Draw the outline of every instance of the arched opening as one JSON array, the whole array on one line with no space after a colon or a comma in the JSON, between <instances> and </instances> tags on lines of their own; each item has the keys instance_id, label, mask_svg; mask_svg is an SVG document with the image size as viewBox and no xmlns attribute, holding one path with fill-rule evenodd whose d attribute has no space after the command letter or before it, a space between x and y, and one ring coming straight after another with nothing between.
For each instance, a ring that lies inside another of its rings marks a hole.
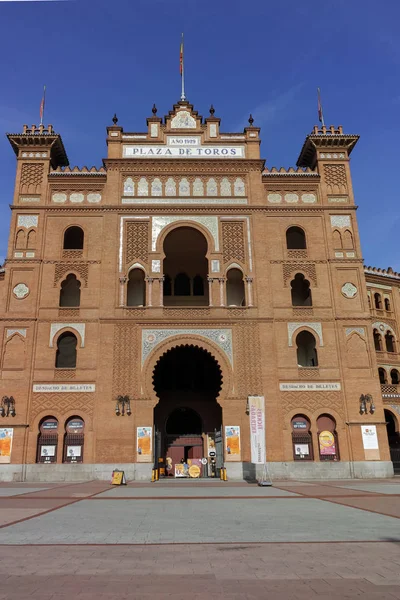
<instances>
[{"instance_id":1,"label":"arched opening","mask_svg":"<svg viewBox=\"0 0 400 600\"><path fill-rule=\"evenodd\" d=\"M146 300L146 293L145 274L143 270L138 268L133 268L129 273L127 288L127 306L145 306Z\"/></svg>"},{"instance_id":2,"label":"arched opening","mask_svg":"<svg viewBox=\"0 0 400 600\"><path fill-rule=\"evenodd\" d=\"M399 371L396 369L392 369L390 373L391 379L391 383L394 385L398 385L399 383Z\"/></svg>"},{"instance_id":3,"label":"arched opening","mask_svg":"<svg viewBox=\"0 0 400 600\"><path fill-rule=\"evenodd\" d=\"M389 312L391 311L391 307L389 298L385 298L384 301L385 306L385 310Z\"/></svg>"},{"instance_id":4,"label":"arched opening","mask_svg":"<svg viewBox=\"0 0 400 600\"><path fill-rule=\"evenodd\" d=\"M400 474L400 438L398 418L389 410L385 409L384 412L385 417L389 448L395 474Z\"/></svg>"},{"instance_id":5,"label":"arched opening","mask_svg":"<svg viewBox=\"0 0 400 600\"><path fill-rule=\"evenodd\" d=\"M317 418L317 432L319 444L319 456L321 461L339 461L339 454L338 441L336 429L336 421L332 416L325 414L322 415Z\"/></svg>"},{"instance_id":6,"label":"arched opening","mask_svg":"<svg viewBox=\"0 0 400 600\"><path fill-rule=\"evenodd\" d=\"M316 341L314 336L310 332L306 331L303 331L298 334L296 338L297 352L297 361L299 367L314 367L318 366L318 359L316 347Z\"/></svg>"},{"instance_id":7,"label":"arched opening","mask_svg":"<svg viewBox=\"0 0 400 600\"><path fill-rule=\"evenodd\" d=\"M375 308L380 310L381 308L382 310L382 303L381 296L379 293L375 293L374 296L374 300Z\"/></svg>"},{"instance_id":8,"label":"arched opening","mask_svg":"<svg viewBox=\"0 0 400 600\"><path fill-rule=\"evenodd\" d=\"M66 250L82 250L84 246L84 232L80 227L76 226L72 226L66 229L64 234L63 249Z\"/></svg>"},{"instance_id":9,"label":"arched opening","mask_svg":"<svg viewBox=\"0 0 400 600\"><path fill-rule=\"evenodd\" d=\"M209 304L207 278L208 273L207 246L207 241L203 234L196 229L189 227L178 227L170 232L166 237L164 243L164 250L165 256L163 264L163 270L165 278L164 285L164 306L205 306Z\"/></svg>"},{"instance_id":10,"label":"arched opening","mask_svg":"<svg viewBox=\"0 0 400 600\"><path fill-rule=\"evenodd\" d=\"M288 250L297 249L307 249L306 242L306 236L304 230L296 226L294 226L289 228L286 232L286 242Z\"/></svg>"},{"instance_id":11,"label":"arched opening","mask_svg":"<svg viewBox=\"0 0 400 600\"><path fill-rule=\"evenodd\" d=\"M393 334L389 331L385 334L385 340L386 348L387 352L394 353L396 352L396 348L395 341Z\"/></svg>"},{"instance_id":12,"label":"arched opening","mask_svg":"<svg viewBox=\"0 0 400 600\"><path fill-rule=\"evenodd\" d=\"M313 460L313 448L311 430L310 432L311 427L309 419L305 415L298 414L293 417L291 421L292 437L293 457L295 461Z\"/></svg>"},{"instance_id":13,"label":"arched opening","mask_svg":"<svg viewBox=\"0 0 400 600\"><path fill-rule=\"evenodd\" d=\"M378 331L379 330L374 329L373 331L374 345L376 351L383 351L382 338L382 337Z\"/></svg>"},{"instance_id":14,"label":"arched opening","mask_svg":"<svg viewBox=\"0 0 400 600\"><path fill-rule=\"evenodd\" d=\"M61 284L59 304L60 307L80 307L81 283L77 279L74 274L68 274L66 278Z\"/></svg>"},{"instance_id":15,"label":"arched opening","mask_svg":"<svg viewBox=\"0 0 400 600\"><path fill-rule=\"evenodd\" d=\"M383 367L378 368L378 369L380 384L385 385L383 384L387 384L387 378L386 371Z\"/></svg>"},{"instance_id":16,"label":"arched opening","mask_svg":"<svg viewBox=\"0 0 400 600\"><path fill-rule=\"evenodd\" d=\"M306 279L302 273L297 273L294 278L291 282L291 288L292 306L312 306L312 300L310 286L310 282Z\"/></svg>"},{"instance_id":17,"label":"arched opening","mask_svg":"<svg viewBox=\"0 0 400 600\"><path fill-rule=\"evenodd\" d=\"M68 419L65 424L65 428L63 452L63 462L68 463L79 463L83 462L84 432L84 420L78 416L73 416Z\"/></svg>"},{"instance_id":18,"label":"arched opening","mask_svg":"<svg viewBox=\"0 0 400 600\"><path fill-rule=\"evenodd\" d=\"M37 456L36 461L39 463L53 463L57 462L58 427L58 420L52 416L47 416L42 419L39 424L39 430L37 446Z\"/></svg>"},{"instance_id":19,"label":"arched opening","mask_svg":"<svg viewBox=\"0 0 400 600\"><path fill-rule=\"evenodd\" d=\"M227 273L226 288L227 306L245 306L245 290L242 272L236 268L231 268Z\"/></svg>"},{"instance_id":20,"label":"arched opening","mask_svg":"<svg viewBox=\"0 0 400 600\"><path fill-rule=\"evenodd\" d=\"M55 367L58 368L76 368L77 346L77 337L71 332L68 331L61 334L58 339L57 342L56 360Z\"/></svg>"},{"instance_id":21,"label":"arched opening","mask_svg":"<svg viewBox=\"0 0 400 600\"><path fill-rule=\"evenodd\" d=\"M186 463L199 465L203 474L211 474L211 459L215 460L215 468L221 468L223 459L221 430L222 424L222 409L216 400L222 385L222 374L218 363L214 357L204 349L191 345L181 345L168 350L156 364L153 374L153 385L159 401L154 410L156 463L160 458L167 468L167 474L175 475L175 465ZM204 457L209 457L209 463L203 468L199 460ZM212 455L208 454L212 447Z\"/></svg>"}]
</instances>

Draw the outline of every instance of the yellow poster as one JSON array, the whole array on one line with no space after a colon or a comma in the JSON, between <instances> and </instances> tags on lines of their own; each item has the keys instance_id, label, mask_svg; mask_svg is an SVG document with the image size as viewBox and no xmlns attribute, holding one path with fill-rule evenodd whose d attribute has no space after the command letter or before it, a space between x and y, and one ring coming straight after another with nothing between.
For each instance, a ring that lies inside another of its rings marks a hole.
<instances>
[{"instance_id":1,"label":"yellow poster","mask_svg":"<svg viewBox=\"0 0 400 600\"><path fill-rule=\"evenodd\" d=\"M13 436L13 428L0 428L0 463L11 463L11 455Z\"/></svg>"},{"instance_id":2,"label":"yellow poster","mask_svg":"<svg viewBox=\"0 0 400 600\"><path fill-rule=\"evenodd\" d=\"M137 427L137 451L139 458L140 456L147 457L151 457L152 451L152 427Z\"/></svg>"},{"instance_id":3,"label":"yellow poster","mask_svg":"<svg viewBox=\"0 0 400 600\"><path fill-rule=\"evenodd\" d=\"M240 426L225 426L225 440L226 452L227 456L233 456L237 457L240 456Z\"/></svg>"}]
</instances>

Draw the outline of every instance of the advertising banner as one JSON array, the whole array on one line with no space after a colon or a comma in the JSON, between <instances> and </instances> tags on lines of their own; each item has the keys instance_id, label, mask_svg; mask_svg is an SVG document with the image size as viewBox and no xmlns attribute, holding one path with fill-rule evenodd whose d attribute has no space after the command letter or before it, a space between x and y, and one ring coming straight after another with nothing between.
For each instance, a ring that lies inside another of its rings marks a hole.
<instances>
[{"instance_id":1,"label":"advertising banner","mask_svg":"<svg viewBox=\"0 0 400 600\"><path fill-rule=\"evenodd\" d=\"M0 463L10 463L11 459L11 455L13 436L13 428L0 428Z\"/></svg>"},{"instance_id":2,"label":"advertising banner","mask_svg":"<svg viewBox=\"0 0 400 600\"><path fill-rule=\"evenodd\" d=\"M370 425L366 426L361 426L363 444L364 450L375 450L379 449L378 439L377 434L377 430L375 425Z\"/></svg>"},{"instance_id":3,"label":"advertising banner","mask_svg":"<svg viewBox=\"0 0 400 600\"><path fill-rule=\"evenodd\" d=\"M254 464L264 464L266 460L265 437L265 405L264 396L249 396L248 399L249 408L251 455L251 462Z\"/></svg>"},{"instance_id":4,"label":"advertising banner","mask_svg":"<svg viewBox=\"0 0 400 600\"><path fill-rule=\"evenodd\" d=\"M336 455L336 451L335 440L334 435L329 431L322 431L319 435L320 455Z\"/></svg>"},{"instance_id":5,"label":"advertising banner","mask_svg":"<svg viewBox=\"0 0 400 600\"><path fill-rule=\"evenodd\" d=\"M240 426L225 426L225 436L226 454L229 456L240 456Z\"/></svg>"},{"instance_id":6,"label":"advertising banner","mask_svg":"<svg viewBox=\"0 0 400 600\"><path fill-rule=\"evenodd\" d=\"M137 427L137 453L140 458L140 456L147 457L151 457L152 451L152 427Z\"/></svg>"}]
</instances>

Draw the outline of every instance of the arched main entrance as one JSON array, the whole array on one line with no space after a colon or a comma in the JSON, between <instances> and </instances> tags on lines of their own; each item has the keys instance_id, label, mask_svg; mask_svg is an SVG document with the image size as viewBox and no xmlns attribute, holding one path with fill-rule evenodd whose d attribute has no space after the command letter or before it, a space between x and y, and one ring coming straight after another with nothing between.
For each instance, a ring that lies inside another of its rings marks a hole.
<instances>
[{"instance_id":1,"label":"arched main entrance","mask_svg":"<svg viewBox=\"0 0 400 600\"><path fill-rule=\"evenodd\" d=\"M197 461L209 455L210 447L215 445L215 434L220 435L222 424L222 409L216 400L222 385L222 375L218 362L208 351L193 345L180 345L172 348L165 353L156 364L153 376L153 385L159 401L154 410L154 420L156 432L156 459L160 458L172 467L168 473L172 474L176 471L174 465L193 460Z\"/></svg>"},{"instance_id":2,"label":"arched main entrance","mask_svg":"<svg viewBox=\"0 0 400 600\"><path fill-rule=\"evenodd\" d=\"M394 415L390 410L385 409L384 411L387 431L390 454L393 465L394 471L396 474L400 474L400 437L399 426L398 421Z\"/></svg>"}]
</instances>

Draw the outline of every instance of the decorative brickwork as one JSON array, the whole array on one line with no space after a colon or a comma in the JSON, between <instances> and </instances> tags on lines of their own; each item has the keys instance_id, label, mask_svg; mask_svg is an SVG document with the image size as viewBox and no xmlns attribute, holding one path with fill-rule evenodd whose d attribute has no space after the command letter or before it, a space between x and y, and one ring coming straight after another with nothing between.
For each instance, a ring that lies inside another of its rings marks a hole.
<instances>
[{"instance_id":1,"label":"decorative brickwork","mask_svg":"<svg viewBox=\"0 0 400 600\"><path fill-rule=\"evenodd\" d=\"M280 397L280 404L283 412L287 413L294 410L306 410L308 414L312 413L318 410L329 413L333 408L339 415L343 417L344 413L343 401L341 393L332 391L318 392L313 391L309 392L299 392L283 392Z\"/></svg>"},{"instance_id":2,"label":"decorative brickwork","mask_svg":"<svg viewBox=\"0 0 400 600\"><path fill-rule=\"evenodd\" d=\"M126 263L129 264L135 260L140 260L144 262L148 261L149 228L149 222L132 222L128 221L126 225Z\"/></svg>"},{"instance_id":3,"label":"decorative brickwork","mask_svg":"<svg viewBox=\"0 0 400 600\"><path fill-rule=\"evenodd\" d=\"M54 372L54 379L59 381L75 379L76 375L76 370L74 369L56 369Z\"/></svg>"},{"instance_id":4,"label":"decorative brickwork","mask_svg":"<svg viewBox=\"0 0 400 600\"><path fill-rule=\"evenodd\" d=\"M261 354L258 324L250 322L248 323L240 323L235 330L235 355L234 368L236 387L238 395L255 395L259 394L262 387L261 364L260 365Z\"/></svg>"},{"instance_id":5,"label":"decorative brickwork","mask_svg":"<svg viewBox=\"0 0 400 600\"><path fill-rule=\"evenodd\" d=\"M40 193L41 189L41 185L43 180L43 163L26 163L22 165L21 173L21 177L20 190L22 194L29 193Z\"/></svg>"},{"instance_id":6,"label":"decorative brickwork","mask_svg":"<svg viewBox=\"0 0 400 600\"><path fill-rule=\"evenodd\" d=\"M302 259L307 258L308 254L307 249L300 249L292 250L288 249L287 252L288 258L293 259Z\"/></svg>"},{"instance_id":7,"label":"decorative brickwork","mask_svg":"<svg viewBox=\"0 0 400 600\"><path fill-rule=\"evenodd\" d=\"M137 369L139 362L139 352L140 344L138 338L138 326L131 324L116 324L114 330L114 345L113 368L113 398L119 395L129 395L131 398L138 393L137 386Z\"/></svg>"},{"instance_id":8,"label":"decorative brickwork","mask_svg":"<svg viewBox=\"0 0 400 600\"><path fill-rule=\"evenodd\" d=\"M79 308L60 308L58 312L58 316L62 318L71 317L79 317L80 311L79 313Z\"/></svg>"},{"instance_id":9,"label":"decorative brickwork","mask_svg":"<svg viewBox=\"0 0 400 600\"><path fill-rule=\"evenodd\" d=\"M245 254L244 237L243 222L222 222L223 250L223 258L225 263L226 263L233 259L238 261L245 262Z\"/></svg>"},{"instance_id":10,"label":"decorative brickwork","mask_svg":"<svg viewBox=\"0 0 400 600\"><path fill-rule=\"evenodd\" d=\"M62 258L65 259L70 260L70 259L74 260L82 257L83 255L83 250L63 250L62 253Z\"/></svg>"},{"instance_id":11,"label":"decorative brickwork","mask_svg":"<svg viewBox=\"0 0 400 600\"><path fill-rule=\"evenodd\" d=\"M55 267L54 283L54 287L56 287L59 281L67 274L71 272L78 273L80 277L84 282L86 288L88 284L88 264L81 262L71 262L69 263L57 263Z\"/></svg>"},{"instance_id":12,"label":"decorative brickwork","mask_svg":"<svg viewBox=\"0 0 400 600\"><path fill-rule=\"evenodd\" d=\"M319 378L320 375L318 367L312 367L308 368L306 367L302 367L298 369L298 374L300 379L308 379Z\"/></svg>"},{"instance_id":13,"label":"decorative brickwork","mask_svg":"<svg viewBox=\"0 0 400 600\"><path fill-rule=\"evenodd\" d=\"M57 416L65 414L73 410L74 412L78 413L82 411L87 414L92 415L94 410L94 394L76 393L57 393L35 394L32 395L31 412L31 421L41 412L46 411L50 414Z\"/></svg>"},{"instance_id":14,"label":"decorative brickwork","mask_svg":"<svg viewBox=\"0 0 400 600\"><path fill-rule=\"evenodd\" d=\"M283 265L283 273L284 285L287 286L293 277L297 273L303 273L316 287L317 283L317 280L315 264L310 262L300 262L296 263L292 262L284 262Z\"/></svg>"},{"instance_id":15,"label":"decorative brickwork","mask_svg":"<svg viewBox=\"0 0 400 600\"><path fill-rule=\"evenodd\" d=\"M164 308L163 313L166 317L175 319L176 318L190 318L188 319L196 318L200 318L208 316L212 313L209 308L193 308L187 307L189 308Z\"/></svg>"},{"instance_id":16,"label":"decorative brickwork","mask_svg":"<svg viewBox=\"0 0 400 600\"><path fill-rule=\"evenodd\" d=\"M346 173L344 165L338 164L333 164L331 165L324 165L324 171L326 184L328 193L347 193L347 186Z\"/></svg>"}]
</instances>

